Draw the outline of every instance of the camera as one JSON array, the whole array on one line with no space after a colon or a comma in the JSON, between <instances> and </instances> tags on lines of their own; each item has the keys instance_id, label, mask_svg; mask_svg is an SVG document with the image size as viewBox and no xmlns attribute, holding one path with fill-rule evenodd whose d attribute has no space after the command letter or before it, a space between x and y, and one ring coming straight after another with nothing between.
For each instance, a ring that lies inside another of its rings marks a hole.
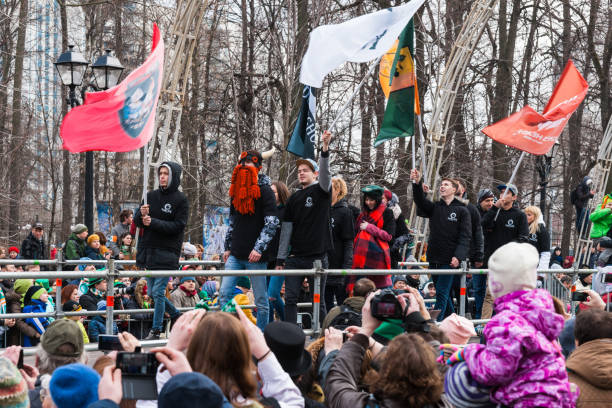
<instances>
[{"instance_id":1,"label":"camera","mask_svg":"<svg viewBox=\"0 0 612 408\"><path fill-rule=\"evenodd\" d=\"M576 291L572 293L571 300L574 301L582 302L587 301L588 295L588 294L589 293Z\"/></svg>"},{"instance_id":2,"label":"camera","mask_svg":"<svg viewBox=\"0 0 612 408\"><path fill-rule=\"evenodd\" d=\"M371 299L371 313L373 317L379 320L399 319L403 319L403 312L402 307L397 297L397 292L391 289L383 289ZM408 299L406 299L407 303Z\"/></svg>"},{"instance_id":3,"label":"camera","mask_svg":"<svg viewBox=\"0 0 612 408\"><path fill-rule=\"evenodd\" d=\"M602 283L612 283L612 273L607 273L602 275Z\"/></svg>"},{"instance_id":4,"label":"camera","mask_svg":"<svg viewBox=\"0 0 612 408\"><path fill-rule=\"evenodd\" d=\"M127 287L127 286L123 284L120 284L114 287L114 296L133 295L134 293L135 288L136 287L132 286Z\"/></svg>"},{"instance_id":5,"label":"camera","mask_svg":"<svg viewBox=\"0 0 612 408\"><path fill-rule=\"evenodd\" d=\"M98 338L98 350L103 351L124 351L119 339L118 335L104 335L100 334Z\"/></svg>"},{"instance_id":6,"label":"camera","mask_svg":"<svg viewBox=\"0 0 612 408\"><path fill-rule=\"evenodd\" d=\"M153 353L146 353L118 352L116 362L116 367L122 370L122 380L123 396L125 399L146 400L156 400L158 396L156 378L157 371L159 364Z\"/></svg>"}]
</instances>

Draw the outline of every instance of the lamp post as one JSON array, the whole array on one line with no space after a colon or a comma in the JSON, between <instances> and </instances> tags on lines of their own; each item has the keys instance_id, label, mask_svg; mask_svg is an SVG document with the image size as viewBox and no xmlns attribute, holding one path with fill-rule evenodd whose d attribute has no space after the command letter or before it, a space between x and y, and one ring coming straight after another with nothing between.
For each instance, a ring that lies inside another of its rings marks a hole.
<instances>
[{"instance_id":1,"label":"lamp post","mask_svg":"<svg viewBox=\"0 0 612 408\"><path fill-rule=\"evenodd\" d=\"M543 216L546 216L548 214L546 210L546 200L547 186L549 181L548 179L552 166L552 161L559 145L558 140L552 147L548 154L544 155L537 156L536 161L536 168L539 174L540 178L540 208ZM548 226L548 223L549 220L546 220Z\"/></svg>"},{"instance_id":2,"label":"lamp post","mask_svg":"<svg viewBox=\"0 0 612 408\"><path fill-rule=\"evenodd\" d=\"M79 52L73 50L74 46L70 44L68 51L62 53L54 64L55 65L63 85L69 87L69 94L67 100L68 105L72 108L81 104L76 95L76 88L82 86L81 99L84 100L85 91L90 87L96 90L106 90L116 85L124 68L116 57L112 56L110 50L106 50L106 53L102 55L92 64L92 68L95 84L89 83L82 87L84 77L89 63ZM92 234L94 230L93 201L93 151L87 151L85 155L84 222Z\"/></svg>"}]
</instances>

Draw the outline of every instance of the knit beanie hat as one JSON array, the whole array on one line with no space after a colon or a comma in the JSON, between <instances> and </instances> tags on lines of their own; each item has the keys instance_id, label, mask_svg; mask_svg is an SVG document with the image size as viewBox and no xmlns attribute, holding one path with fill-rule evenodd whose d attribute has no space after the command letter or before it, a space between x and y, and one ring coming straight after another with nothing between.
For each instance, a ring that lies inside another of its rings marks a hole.
<instances>
[{"instance_id":1,"label":"knit beanie hat","mask_svg":"<svg viewBox=\"0 0 612 408\"><path fill-rule=\"evenodd\" d=\"M25 294L24 299L24 304L25 306L29 305L32 301L36 299L37 300L39 299L41 294L42 294L41 290L44 291L44 288L40 286L32 286L30 287L29 287Z\"/></svg>"},{"instance_id":2,"label":"knit beanie hat","mask_svg":"<svg viewBox=\"0 0 612 408\"><path fill-rule=\"evenodd\" d=\"M87 226L83 224L77 224L72 228L72 232L76 234L79 234L88 230Z\"/></svg>"},{"instance_id":3,"label":"knit beanie hat","mask_svg":"<svg viewBox=\"0 0 612 408\"><path fill-rule=\"evenodd\" d=\"M36 284L43 287L45 290L49 291L50 287L49 280L47 279L36 279L35 281L35 285Z\"/></svg>"},{"instance_id":4,"label":"knit beanie hat","mask_svg":"<svg viewBox=\"0 0 612 408\"><path fill-rule=\"evenodd\" d=\"M489 189L483 189L478 192L477 199L478 204L479 204L483 201L489 198L494 198L494 193Z\"/></svg>"},{"instance_id":5,"label":"knit beanie hat","mask_svg":"<svg viewBox=\"0 0 612 408\"><path fill-rule=\"evenodd\" d=\"M460 345L467 344L469 338L476 335L474 324L464 317L453 313L442 321L439 327L447 336L451 343Z\"/></svg>"},{"instance_id":6,"label":"knit beanie hat","mask_svg":"<svg viewBox=\"0 0 612 408\"><path fill-rule=\"evenodd\" d=\"M384 197L388 200L386 201L391 201L393 197L393 195L391 191L385 188L384 191Z\"/></svg>"},{"instance_id":7,"label":"knit beanie hat","mask_svg":"<svg viewBox=\"0 0 612 408\"><path fill-rule=\"evenodd\" d=\"M102 311L106 310L107 305L105 300L102 300L97 303L97 309L98 311Z\"/></svg>"},{"instance_id":8,"label":"knit beanie hat","mask_svg":"<svg viewBox=\"0 0 612 408\"><path fill-rule=\"evenodd\" d=\"M32 299L35 300L40 300L40 297L45 293L47 293L44 287L39 287L41 289L39 289L34 293L32 295ZM39 286L35 286L37 287Z\"/></svg>"},{"instance_id":9,"label":"knit beanie hat","mask_svg":"<svg viewBox=\"0 0 612 408\"><path fill-rule=\"evenodd\" d=\"M190 280L195 282L195 277L182 277L180 280L180 282L181 284L186 282Z\"/></svg>"},{"instance_id":10,"label":"knit beanie hat","mask_svg":"<svg viewBox=\"0 0 612 408\"><path fill-rule=\"evenodd\" d=\"M92 234L88 236L87 240L87 244L90 245L94 241L100 241L100 239L99 235L96 234Z\"/></svg>"},{"instance_id":11,"label":"knit beanie hat","mask_svg":"<svg viewBox=\"0 0 612 408\"><path fill-rule=\"evenodd\" d=\"M536 288L537 284L537 268L539 261L539 255L535 247L527 243L519 243L511 242L497 249L490 257L488 263L489 268L488 281L488 287L490 288L491 294L495 299L510 293L521 290L532 290Z\"/></svg>"},{"instance_id":12,"label":"knit beanie hat","mask_svg":"<svg viewBox=\"0 0 612 408\"><path fill-rule=\"evenodd\" d=\"M52 399L57 408L85 408L92 403L98 401L98 386L100 379L99 374L91 368L82 364L70 364L57 368L53 374L49 386Z\"/></svg>"},{"instance_id":13,"label":"knit beanie hat","mask_svg":"<svg viewBox=\"0 0 612 408\"><path fill-rule=\"evenodd\" d=\"M157 406L160 408L172 408L184 406L194 408L231 408L232 406L227 400L219 386L208 377L203 374L195 372L176 374L164 385L158 397Z\"/></svg>"},{"instance_id":14,"label":"knit beanie hat","mask_svg":"<svg viewBox=\"0 0 612 408\"><path fill-rule=\"evenodd\" d=\"M13 252L17 252L15 253L19 254L19 248L18 248L14 246L11 247L10 246L8 251L9 253Z\"/></svg>"},{"instance_id":15,"label":"knit beanie hat","mask_svg":"<svg viewBox=\"0 0 612 408\"><path fill-rule=\"evenodd\" d=\"M183 247L183 254L186 256L196 256L197 252L197 248L193 244L189 243L185 243Z\"/></svg>"},{"instance_id":16,"label":"knit beanie hat","mask_svg":"<svg viewBox=\"0 0 612 408\"><path fill-rule=\"evenodd\" d=\"M446 374L444 384L444 390L447 399L453 406L458 408L477 407L493 407L496 405L490 401L490 388L477 383L472 377L466 362L460 362L452 366Z\"/></svg>"},{"instance_id":17,"label":"knit beanie hat","mask_svg":"<svg viewBox=\"0 0 612 408\"><path fill-rule=\"evenodd\" d=\"M243 276L237 278L235 286L244 287L242 288L250 289L251 287L251 283L249 278L245 276Z\"/></svg>"},{"instance_id":18,"label":"knit beanie hat","mask_svg":"<svg viewBox=\"0 0 612 408\"><path fill-rule=\"evenodd\" d=\"M23 408L29 407L28 388L27 383L15 365L5 357L0 357L0 407Z\"/></svg>"}]
</instances>

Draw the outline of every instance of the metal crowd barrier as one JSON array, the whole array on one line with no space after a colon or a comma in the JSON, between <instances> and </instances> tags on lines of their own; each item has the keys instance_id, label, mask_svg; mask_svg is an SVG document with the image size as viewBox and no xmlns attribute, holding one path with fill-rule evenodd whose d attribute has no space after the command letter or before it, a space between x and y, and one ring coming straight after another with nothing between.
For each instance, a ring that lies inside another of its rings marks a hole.
<instances>
[{"instance_id":1,"label":"metal crowd barrier","mask_svg":"<svg viewBox=\"0 0 612 408\"><path fill-rule=\"evenodd\" d=\"M466 261L462 262L460 269L419 269L367 270L323 269L320 261L315 261L313 269L304 270L224 270L220 269L210 270L157 270L153 271L143 270L121 270L116 267L122 265L136 265L134 260L92 260L86 261L62 259L62 251L58 251L57 260L20 260L0 259L0 265L36 265L56 267L57 271L21 272L1 272L0 278L15 279L29 278L56 279L56 310L52 313L24 313L4 314L2 318L52 317L58 319L67 316L85 316L106 315L106 334L113 334L113 315L126 315L146 313L153 313L155 309L114 309L114 280L127 277L153 278L164 277L201 276L215 277L236 276L314 276L313 300L312 304L300 304L300 306L312 306L312 330L305 330L305 334L318 335L321 330L320 311L319 307L321 295L320 287L322 276L327 275L444 275L460 275L459 315L466 316L467 295L466 280L468 274L487 274L489 270L479 268L469 269ZM107 311L62 312L61 307L61 295L62 279L98 278L103 276L107 282ZM538 270L538 274L552 274L551 278L545 279L545 287L552 292L559 289L554 287L556 278L554 274L561 273L571 275L573 282L579 273L596 273L597 269L552 269ZM105 270L83 272L79 271L61 271L64 265L84 265L106 265ZM223 261L181 261L179 265L194 265L224 267ZM400 262L398 266L413 267L426 267L429 263L421 262ZM473 320L474 324L486 323L488 319ZM246 305L242 308L254 308L256 305ZM218 306L212 310L219 310Z\"/></svg>"}]
</instances>

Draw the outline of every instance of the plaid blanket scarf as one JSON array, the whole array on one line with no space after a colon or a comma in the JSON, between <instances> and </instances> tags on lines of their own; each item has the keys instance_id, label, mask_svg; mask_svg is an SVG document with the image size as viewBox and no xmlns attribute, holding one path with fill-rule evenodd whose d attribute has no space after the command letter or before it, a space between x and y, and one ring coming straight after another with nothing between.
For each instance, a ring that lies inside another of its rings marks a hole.
<instances>
[{"instance_id":1,"label":"plaid blanket scarf","mask_svg":"<svg viewBox=\"0 0 612 408\"><path fill-rule=\"evenodd\" d=\"M390 269L391 263L390 259L389 244L375 237L365 230L358 228L363 221L370 223L381 229L383 228L383 213L386 207L382 204L369 213L364 211L358 217L356 224L358 232L354 240L354 248L352 269Z\"/></svg>"}]
</instances>

